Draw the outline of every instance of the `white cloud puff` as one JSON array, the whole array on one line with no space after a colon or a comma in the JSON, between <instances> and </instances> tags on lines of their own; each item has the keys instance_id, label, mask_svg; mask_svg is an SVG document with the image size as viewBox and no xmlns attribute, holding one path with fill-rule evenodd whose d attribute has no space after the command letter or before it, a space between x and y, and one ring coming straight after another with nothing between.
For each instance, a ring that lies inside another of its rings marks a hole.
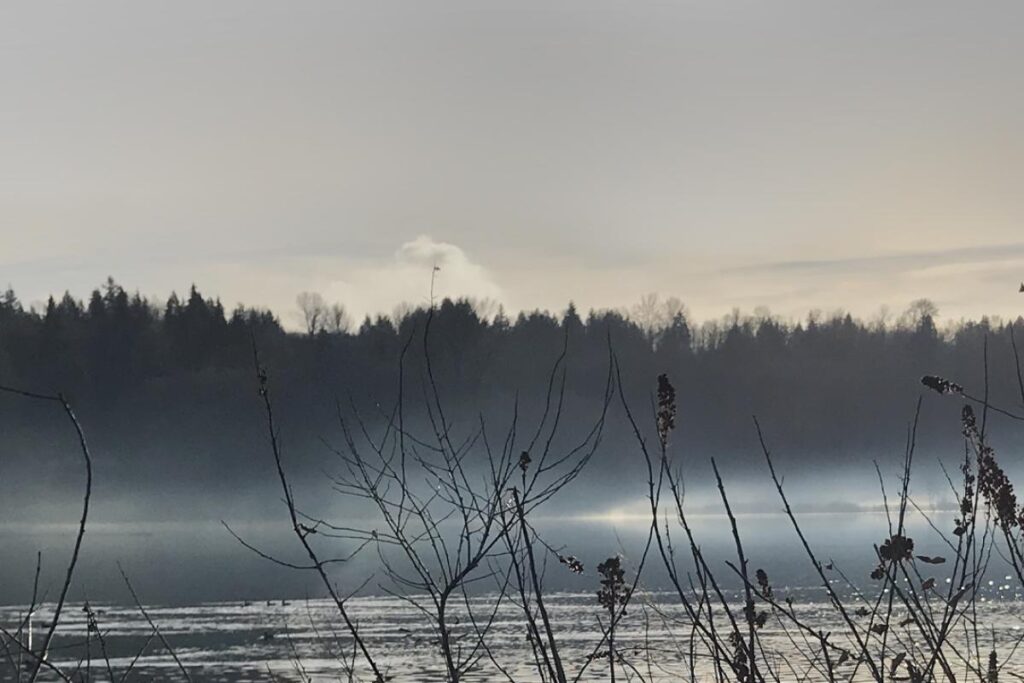
<instances>
[{"instance_id":1,"label":"white cloud puff","mask_svg":"<svg viewBox=\"0 0 1024 683\"><path fill-rule=\"evenodd\" d=\"M357 321L368 314L391 311L400 304L425 305L429 302L432 274L434 279L434 299L463 297L501 301L503 293L487 269L470 258L463 249L454 244L437 240L428 235L421 235L401 245L389 260L356 266L342 277L330 283L324 295L329 299L343 302Z\"/></svg>"}]
</instances>

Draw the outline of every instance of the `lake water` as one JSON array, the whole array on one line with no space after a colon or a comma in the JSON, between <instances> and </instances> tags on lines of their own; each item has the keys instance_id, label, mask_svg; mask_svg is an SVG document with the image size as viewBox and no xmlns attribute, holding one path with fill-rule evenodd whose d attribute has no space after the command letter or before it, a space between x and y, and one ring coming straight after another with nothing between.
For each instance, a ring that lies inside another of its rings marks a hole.
<instances>
[{"instance_id":1,"label":"lake water","mask_svg":"<svg viewBox=\"0 0 1024 683\"><path fill-rule=\"evenodd\" d=\"M240 546L219 524L138 524L134 525L97 525L89 530L70 605L55 639L50 659L74 667L81 661L98 681L108 678L96 637L88 635L81 601L87 598L94 607L115 678L121 676L152 633L121 580L116 563L123 565L151 615L195 680L224 681L267 680L345 680L339 653L351 654L352 644L315 576L273 565ZM599 642L596 563L610 555L621 554L628 575L638 559L647 528L642 521L626 519L556 520L538 520L538 530L548 542L580 558L586 567L583 575L572 574L550 557L544 581L567 669L578 671ZM348 603L371 647L396 681L443 681L443 667L429 622L406 601L382 594L391 587L377 574L372 552L333 572L343 591L371 578L363 594ZM765 568L778 595L790 596L803 617L823 630L842 630L788 524L781 514L741 515L739 522L752 568ZM677 650L690 636L689 630L671 623L682 611L668 593L664 574L656 558L643 573L642 588L622 628L621 647L647 680L682 680L688 675ZM6 526L0 529L0 545L4 550L0 573L0 622L8 629L18 622L30 597L36 550L43 550L42 589L51 600L59 588L61 565L73 536L71 527ZM854 583L869 587L873 549L888 534L884 514L821 515L804 515L801 521L822 559L832 559ZM1024 593L994 555L978 608L985 639L1010 660L1004 672L1024 675L1024 651L1012 651L1024 628ZM499 606L489 641L493 658L517 681L538 681L520 609L507 601ZM725 561L732 558L733 546L725 518L712 516L693 518L699 542L713 567L719 567L730 598L740 601ZM289 559L302 559L286 529L278 524L240 524L235 530L263 549ZM158 641L152 641L132 670L143 679L174 680L178 666ZM921 554L943 555L942 543L919 515L911 515L908 530ZM787 633L770 619L763 632L764 641L781 652L793 654ZM489 586L482 581L470 603L485 611L495 605ZM607 663L595 661L581 679L608 679ZM507 680L490 661L473 680ZM932 574L941 587L949 570L938 565ZM939 513L934 520L942 529L951 525L949 514ZM658 667L647 671L646 652L656 652ZM836 588L846 596L854 590L836 575ZM782 680L796 680L800 672L793 671ZM36 618L46 621L48 606Z\"/></svg>"},{"instance_id":2,"label":"lake water","mask_svg":"<svg viewBox=\"0 0 1024 683\"><path fill-rule=\"evenodd\" d=\"M346 680L341 652L350 657L352 641L342 633L333 603L323 600L264 603L215 603L175 607L151 606L148 611L193 679L202 681L319 680ZM348 607L382 666L397 681L444 681L443 664L438 653L435 635L417 610L397 598L353 598ZM683 614L668 594L640 594L617 639L621 651L650 681L684 680L688 668L677 652L685 649L690 630L666 625ZM566 670L577 673L600 642L598 619L601 614L592 594L553 593L548 599ZM94 605L115 680L130 666L137 651L146 645L152 631L136 609L110 605ZM488 642L495 660L517 681L538 681L520 610L507 602L500 609ZM68 669L89 668L95 680L107 680L106 663L95 635L86 648L86 619L81 610L72 605L55 641L50 660ZM986 633L985 641L994 643L1001 656L1008 656L1021 637L1023 603L998 595L982 604L982 619L995 630ZM823 591L791 589L800 617L825 629L840 631L839 618L824 600ZM174 680L182 678L174 659L154 640L132 670L139 680ZM766 647L793 656L794 650L782 628L770 621L761 634ZM507 680L486 658L481 664L482 671L468 680L487 681ZM608 680L607 663L600 659L589 666L582 680ZM1024 656L1013 655L1004 673L1024 674ZM18 607L0 609L0 620L9 627L21 614ZM485 611L493 604L493 596L479 596L472 601L477 609ZM784 680L795 680L798 674L775 661ZM648 672L644 652L651 651L657 666ZM856 680L869 680L865 669ZM655 616L654 608L669 621Z\"/></svg>"}]
</instances>

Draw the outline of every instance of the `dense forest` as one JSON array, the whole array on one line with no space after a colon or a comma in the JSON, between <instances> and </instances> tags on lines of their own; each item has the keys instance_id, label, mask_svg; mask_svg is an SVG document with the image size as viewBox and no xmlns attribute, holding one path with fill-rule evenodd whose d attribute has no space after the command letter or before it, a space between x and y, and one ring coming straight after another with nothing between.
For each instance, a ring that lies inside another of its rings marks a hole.
<instances>
[{"instance_id":1,"label":"dense forest","mask_svg":"<svg viewBox=\"0 0 1024 683\"><path fill-rule=\"evenodd\" d=\"M1019 404L1010 331L1024 342L1024 321L970 321L938 326L936 306L922 299L891 320L861 321L847 314L812 314L800 321L783 321L764 311L696 324L678 300L647 297L630 311L592 311L583 316L570 303L564 312L523 312L511 319L497 306L464 300L442 300L433 307L406 308L352 325L341 306L328 306L318 295L302 294L296 303L305 329L288 332L270 310L240 306L231 311L193 286L186 296L155 302L109 280L83 303L68 294L29 308L10 289L0 297L0 383L68 395L90 426L98 456L98 472L113 498L122 483L151 493L146 510L185 507L199 515L204 510L175 503L181 496L222 491L241 506L260 498L269 473L257 424L252 350L254 340L277 388L292 467L314 479L329 465L338 409L357 413L372 427L396 396L400 355L411 406L426 382L424 356L429 352L433 374L455 423L475 424L482 415L493 424L507 422L517 402L524 421L539 415L552 365L566 349L565 418L570 439L600 411L612 352L620 364L624 393L635 406L646 410L658 373L668 373L678 389L681 440L697 472L712 454L734 472L746 472L755 443L750 418L756 413L780 448L779 459L804 475L833 471L840 464L862 465L901 453L924 373L946 375L980 395L984 390L986 347L992 400L1012 407ZM76 474L62 467L64 437L53 433L50 416L36 406L0 398L0 475L15 495L6 497L4 507L30 508L37 492L74 484ZM590 487L621 490L621 460L634 457L613 405L604 441L585 479ZM958 407L927 408L921 445L933 456L958 458ZM1010 423L996 434L1003 446L1018 444L1022 433Z\"/></svg>"}]
</instances>

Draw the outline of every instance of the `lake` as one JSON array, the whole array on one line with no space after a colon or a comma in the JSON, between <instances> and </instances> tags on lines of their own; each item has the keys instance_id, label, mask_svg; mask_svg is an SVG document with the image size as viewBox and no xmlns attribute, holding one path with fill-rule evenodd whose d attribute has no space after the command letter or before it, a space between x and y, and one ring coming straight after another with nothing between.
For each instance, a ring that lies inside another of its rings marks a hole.
<instances>
[{"instance_id":1,"label":"lake","mask_svg":"<svg viewBox=\"0 0 1024 683\"><path fill-rule=\"evenodd\" d=\"M115 677L121 676L152 631L133 603L116 567L120 561L152 618L195 680L214 681L344 679L340 653L350 656L352 644L314 575L271 564L239 545L220 524L140 524L90 527L72 598L51 650L52 661L91 667L93 676L108 677L96 635L89 636L80 601L91 601ZM544 583L567 669L577 672L599 643L596 563L609 556L621 554L628 577L640 555L647 528L640 518L538 519L537 529L548 542L583 560L585 571L573 575L548 555ZM362 594L348 604L373 650L396 681L443 681L443 666L429 622L407 601L384 594L392 587L374 572L375 554L367 552L332 573L343 591L370 579ZM677 622L683 612L671 595L660 562L653 555L617 641L647 680L679 680L689 675L677 652L692 634ZM777 595L791 597L798 612L817 628L840 631L840 624L784 516L772 513L741 515L739 521L751 567L767 571ZM30 595L36 549L43 551L42 588L50 600L60 587L60 566L72 539L72 527L9 525L0 530L3 553L0 622L9 629L23 616ZM871 587L872 547L888 535L884 514L804 514L800 519L822 560L830 559L855 585L833 574L836 589L855 603L854 590ZM496 606L493 585L481 580L469 602L483 612L496 608L485 669L471 680L507 680L490 661L491 656L517 681L538 681L521 610L507 600ZM1021 588L995 555L980 592L979 619L996 651L1009 656L1024 626ZM693 517L694 529L711 566L719 569L729 599L741 603L738 583L724 563L734 551L727 521L719 515ZM262 549L293 561L302 558L282 524L240 524L232 528ZM178 666L158 641L151 641L132 671L146 678L174 679ZM942 555L942 543L919 514L911 514L907 527L921 554ZM796 654L789 634L770 618L761 637L782 653ZM590 663L581 680L608 678L606 661ZM1024 675L1024 655L1014 652L1005 671ZM948 575L948 566L927 567L941 587ZM932 520L942 529L951 526L949 513L937 513ZM49 607L44 606L36 619L46 622ZM649 672L646 652L657 653Z\"/></svg>"}]
</instances>

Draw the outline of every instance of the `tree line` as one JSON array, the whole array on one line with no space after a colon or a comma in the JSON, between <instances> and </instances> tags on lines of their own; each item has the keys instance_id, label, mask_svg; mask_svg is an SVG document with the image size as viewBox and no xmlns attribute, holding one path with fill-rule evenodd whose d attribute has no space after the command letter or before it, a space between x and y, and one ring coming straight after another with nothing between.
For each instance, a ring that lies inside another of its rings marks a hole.
<instances>
[{"instance_id":1,"label":"tree line","mask_svg":"<svg viewBox=\"0 0 1024 683\"><path fill-rule=\"evenodd\" d=\"M246 366L252 337L297 355L329 348L388 360L411 328L423 322L428 307L398 306L391 315L369 316L354 326L343 304L327 304L320 294L303 291L295 300L303 331L289 333L270 309L241 305L228 312L219 298L205 297L194 284L183 297L174 292L163 302L128 291L110 277L83 302L66 291L59 299L51 295L43 307L26 306L11 287L0 295L0 372L8 378L70 390L87 384L102 395L124 384L153 377ZM927 299L916 300L895 320L884 311L869 323L842 312L827 314L812 310L804 320L784 321L762 308L747 316L737 309L721 319L695 324L678 298L662 300L652 293L628 310L591 310L584 320L571 301L563 312L525 311L512 318L492 302L444 299L435 308L437 337L471 355L492 354L497 345L552 349L567 331L579 352L605 346L609 334L629 363L646 355L670 369L681 362L698 361L705 366L766 366L792 355L813 363L817 357L843 364L858 355L901 357L915 363L976 351L984 335L1004 335L1010 326L1022 325L1022 318L1007 322L985 318L937 327L937 307Z\"/></svg>"},{"instance_id":2,"label":"tree line","mask_svg":"<svg viewBox=\"0 0 1024 683\"><path fill-rule=\"evenodd\" d=\"M873 456L900 443L924 373L939 373L973 386L983 386L986 354L992 367L1012 367L1011 329L1024 341L1024 318L1008 321L983 318L939 327L935 305L919 300L894 319L861 320L845 313L810 315L791 322L762 311L696 323L679 300L649 296L631 310L593 310L583 315L571 302L563 312L527 311L510 317L499 307L466 299L437 301L430 316L429 352L435 377L448 402L473 420L475 414L506 414L517 396L523 411L538 410L551 364L565 350L567 417L590 415L605 383L610 352L621 367L625 391L644 402L653 378L665 372L678 388L680 426L691 449L719 456L723 466L741 466L754 445L748 425L752 413L771 426L784 450L813 470L853 456ZM251 409L252 352L254 340L287 401L293 436L312 466L323 453L317 442L332 432L338 401L362 410L371 421L397 391L396 366L401 357L412 379L426 377L424 331L430 307L408 307L352 325L344 309L308 292L297 299L305 329L289 332L271 310L240 305L232 310L194 287L160 302L129 291L110 278L83 302L66 293L40 307L25 306L11 289L0 296L0 376L6 384L68 394L92 419L123 477L161 474L212 481L227 471L244 480L251 441L244 426ZM628 434L611 427L591 469L598 479L616 470L616 442ZM31 417L12 406L0 413L0 426L30 444ZM1019 403L1007 372L990 382L993 398ZM948 415L922 416L946 427L922 432L948 444Z\"/></svg>"}]
</instances>

